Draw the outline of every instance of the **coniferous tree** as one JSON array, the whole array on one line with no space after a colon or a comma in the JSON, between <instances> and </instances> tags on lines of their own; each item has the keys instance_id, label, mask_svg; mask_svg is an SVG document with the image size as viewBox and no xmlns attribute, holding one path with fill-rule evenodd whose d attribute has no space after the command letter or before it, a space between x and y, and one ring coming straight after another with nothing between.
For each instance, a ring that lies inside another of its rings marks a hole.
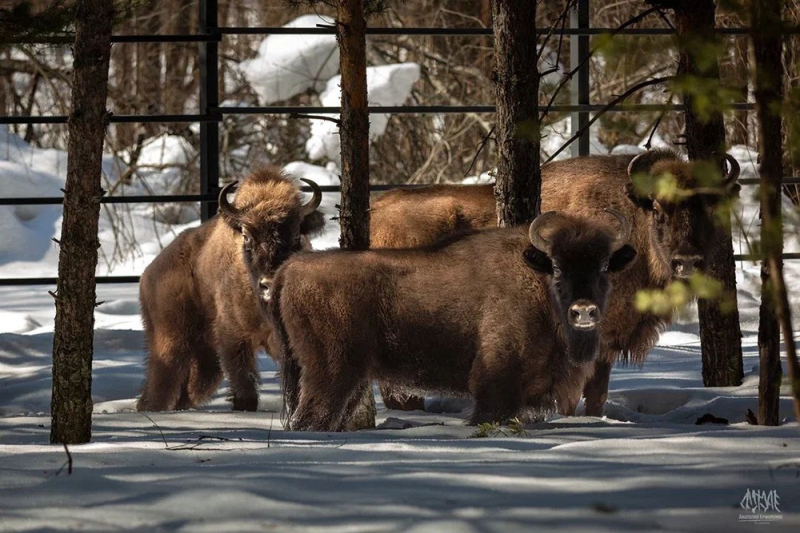
<instances>
[{"instance_id":1,"label":"coniferous tree","mask_svg":"<svg viewBox=\"0 0 800 533\"><path fill-rule=\"evenodd\" d=\"M98 229L100 198L104 193L101 187L101 166L104 135L108 119L106 104L111 33L114 16L114 0L78 0L76 6L72 111L69 118L68 158L60 245L53 355L52 410L51 443L82 443L90 441L92 405L91 391L95 295L95 274L98 258Z\"/></svg>"}]
</instances>

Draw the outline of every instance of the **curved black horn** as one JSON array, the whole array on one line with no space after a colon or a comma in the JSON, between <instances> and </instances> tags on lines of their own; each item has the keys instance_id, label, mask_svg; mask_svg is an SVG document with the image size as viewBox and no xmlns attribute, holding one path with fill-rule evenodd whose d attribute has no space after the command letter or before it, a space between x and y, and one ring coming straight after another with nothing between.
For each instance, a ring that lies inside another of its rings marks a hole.
<instances>
[{"instance_id":1,"label":"curved black horn","mask_svg":"<svg viewBox=\"0 0 800 533\"><path fill-rule=\"evenodd\" d=\"M219 194L218 202L219 206L219 211L231 218L237 219L241 216L241 212L230 203L227 198L227 195L235 191L238 186L238 182L234 181L223 187Z\"/></svg>"},{"instance_id":2,"label":"curved black horn","mask_svg":"<svg viewBox=\"0 0 800 533\"><path fill-rule=\"evenodd\" d=\"M636 172L640 171L636 167L638 163L647 159L642 157L648 155L648 152L642 152L634 157L630 162L627 168L627 173L630 179Z\"/></svg>"},{"instance_id":3,"label":"curved black horn","mask_svg":"<svg viewBox=\"0 0 800 533\"><path fill-rule=\"evenodd\" d=\"M737 160L727 153L725 153L723 157L728 164L729 170L726 176L723 181L723 185L726 187L729 187L735 183L739 176L740 172L740 166Z\"/></svg>"},{"instance_id":4,"label":"curved black horn","mask_svg":"<svg viewBox=\"0 0 800 533\"><path fill-rule=\"evenodd\" d=\"M312 188L312 198L305 204L301 208L301 213L304 217L315 211L321 203L322 196L322 192L319 186L314 181L300 177L300 181L302 181Z\"/></svg>"},{"instance_id":5,"label":"curved black horn","mask_svg":"<svg viewBox=\"0 0 800 533\"><path fill-rule=\"evenodd\" d=\"M628 242L631 236L632 230L630 222L624 214L617 210L612 208L606 208L604 211L614 216L619 222L619 229L615 239L612 245L612 253L617 251Z\"/></svg>"},{"instance_id":6,"label":"curved black horn","mask_svg":"<svg viewBox=\"0 0 800 533\"><path fill-rule=\"evenodd\" d=\"M544 252L549 255L551 251L552 244L540 235L540 231L546 227L553 219L559 216L556 211L550 211L540 214L531 224L529 230L529 238L534 247Z\"/></svg>"}]
</instances>

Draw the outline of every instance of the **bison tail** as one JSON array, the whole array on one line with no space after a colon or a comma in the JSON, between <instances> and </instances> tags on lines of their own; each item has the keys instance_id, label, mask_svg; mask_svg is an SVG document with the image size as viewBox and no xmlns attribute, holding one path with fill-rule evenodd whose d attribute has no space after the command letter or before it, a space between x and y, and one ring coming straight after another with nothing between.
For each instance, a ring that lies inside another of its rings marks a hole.
<instances>
[{"instance_id":1,"label":"bison tail","mask_svg":"<svg viewBox=\"0 0 800 533\"><path fill-rule=\"evenodd\" d=\"M279 374L283 399L283 407L281 413L281 422L288 429L292 417L297 407L299 399L299 385L301 369L297 360L293 355L288 336L281 314L281 303L282 281L279 276L273 283L273 294L269 305L270 318L281 352Z\"/></svg>"}]
</instances>

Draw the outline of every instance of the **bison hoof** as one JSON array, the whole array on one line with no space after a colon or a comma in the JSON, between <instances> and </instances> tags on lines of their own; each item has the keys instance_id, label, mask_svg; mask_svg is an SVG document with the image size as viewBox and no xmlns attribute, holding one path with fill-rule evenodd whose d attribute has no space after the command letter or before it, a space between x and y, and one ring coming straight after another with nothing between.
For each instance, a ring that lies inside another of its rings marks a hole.
<instances>
[{"instance_id":1,"label":"bison hoof","mask_svg":"<svg viewBox=\"0 0 800 533\"><path fill-rule=\"evenodd\" d=\"M233 410L240 411L248 411L253 412L257 411L258 405L258 397L253 398L233 398Z\"/></svg>"}]
</instances>

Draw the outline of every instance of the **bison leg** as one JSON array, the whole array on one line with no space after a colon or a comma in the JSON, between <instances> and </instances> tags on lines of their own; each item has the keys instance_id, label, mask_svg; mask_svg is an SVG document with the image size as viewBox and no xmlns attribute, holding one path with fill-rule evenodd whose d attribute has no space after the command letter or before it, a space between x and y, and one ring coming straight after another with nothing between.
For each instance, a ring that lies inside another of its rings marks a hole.
<instances>
[{"instance_id":1,"label":"bison leg","mask_svg":"<svg viewBox=\"0 0 800 533\"><path fill-rule=\"evenodd\" d=\"M356 431L362 429L375 427L375 420L374 411L370 412L365 403L364 399L367 394L372 394L372 390L371 383L367 381L361 386L359 386L348 403L343 413L338 431Z\"/></svg>"},{"instance_id":2,"label":"bison leg","mask_svg":"<svg viewBox=\"0 0 800 533\"><path fill-rule=\"evenodd\" d=\"M575 416L582 392L580 388L576 388L569 393L566 397L559 398L557 407L560 414L566 416Z\"/></svg>"},{"instance_id":3,"label":"bison leg","mask_svg":"<svg viewBox=\"0 0 800 533\"><path fill-rule=\"evenodd\" d=\"M258 392L259 376L255 351L249 342L243 341L231 336L221 334L219 343L220 347L219 351L222 367L228 380L231 393L232 406L234 410L245 411L256 411L258 407Z\"/></svg>"},{"instance_id":4,"label":"bison leg","mask_svg":"<svg viewBox=\"0 0 800 533\"><path fill-rule=\"evenodd\" d=\"M218 388L222 380L223 375L215 352L211 344L206 341L195 348L194 355L189 362L188 380L182 389L177 406L178 410L188 409L205 403Z\"/></svg>"},{"instance_id":5,"label":"bison leg","mask_svg":"<svg viewBox=\"0 0 800 533\"><path fill-rule=\"evenodd\" d=\"M185 360L188 354L172 351L165 353L151 350L146 365L146 376L145 383L136 407L138 411L165 411L177 409L182 389L189 374Z\"/></svg>"},{"instance_id":6,"label":"bison leg","mask_svg":"<svg viewBox=\"0 0 800 533\"><path fill-rule=\"evenodd\" d=\"M308 431L341 431L349 420L342 422L346 415L356 411L367 382L367 375L355 365L346 370L341 367L337 370L328 365L309 368L304 366L301 376L300 399L298 407L290 421L290 429Z\"/></svg>"},{"instance_id":7,"label":"bison leg","mask_svg":"<svg viewBox=\"0 0 800 533\"><path fill-rule=\"evenodd\" d=\"M595 361L595 370L593 375L587 382L584 387L584 394L586 401L585 406L585 414L588 416L602 416L605 403L607 399L612 363L608 362L604 357Z\"/></svg>"},{"instance_id":8,"label":"bison leg","mask_svg":"<svg viewBox=\"0 0 800 533\"><path fill-rule=\"evenodd\" d=\"M395 389L392 385L386 384L380 384L379 387L384 404L387 409L401 410L403 411L424 410L424 398L413 395L403 393Z\"/></svg>"},{"instance_id":9,"label":"bison leg","mask_svg":"<svg viewBox=\"0 0 800 533\"><path fill-rule=\"evenodd\" d=\"M470 425L477 425L483 423L505 423L517 413L523 404L522 388L518 378L519 374L513 365L497 365L491 369L476 361L471 374L471 388L475 402L475 407L470 419Z\"/></svg>"}]
</instances>

